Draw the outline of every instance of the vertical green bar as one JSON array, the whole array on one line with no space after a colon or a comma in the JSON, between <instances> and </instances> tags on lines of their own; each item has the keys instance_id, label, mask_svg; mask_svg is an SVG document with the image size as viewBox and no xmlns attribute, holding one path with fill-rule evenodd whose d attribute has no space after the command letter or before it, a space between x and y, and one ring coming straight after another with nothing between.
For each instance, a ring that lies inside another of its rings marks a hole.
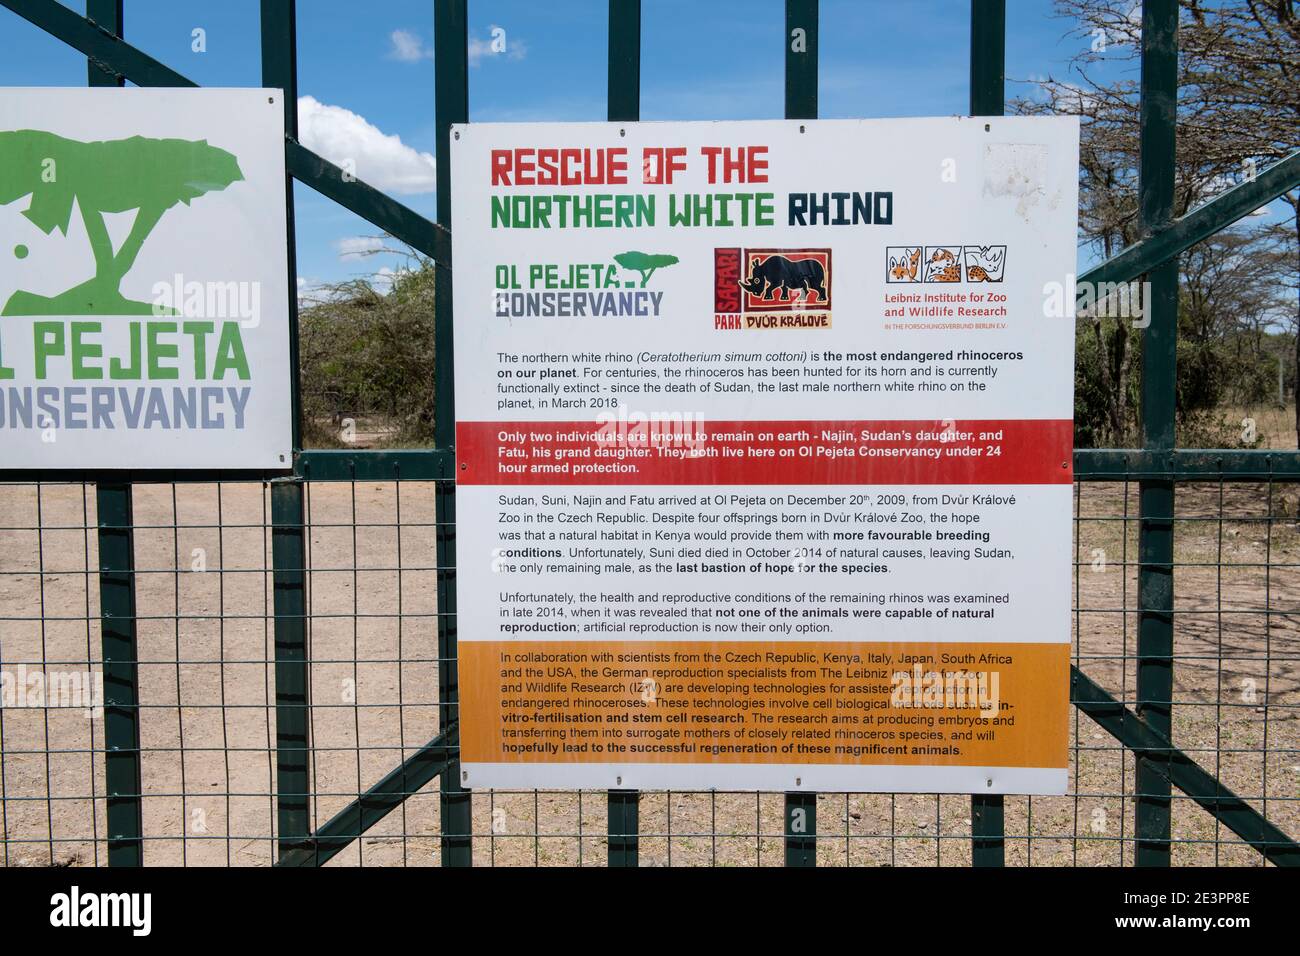
<instances>
[{"instance_id":1,"label":"vertical green bar","mask_svg":"<svg viewBox=\"0 0 1300 956\"><path fill-rule=\"evenodd\" d=\"M817 820L816 816L817 794L809 792L786 792L785 797L785 866L790 867L815 867L817 863Z\"/></svg>"},{"instance_id":2,"label":"vertical green bar","mask_svg":"<svg viewBox=\"0 0 1300 956\"><path fill-rule=\"evenodd\" d=\"M818 0L786 0L785 15L785 115L787 119L816 119L818 111L818 39L819 6Z\"/></svg>"},{"instance_id":3,"label":"vertical green bar","mask_svg":"<svg viewBox=\"0 0 1300 956\"><path fill-rule=\"evenodd\" d=\"M108 856L110 866L139 866L143 863L138 677L134 581L132 492L129 482L101 482L97 487L97 509L104 702L104 727Z\"/></svg>"},{"instance_id":4,"label":"vertical green bar","mask_svg":"<svg viewBox=\"0 0 1300 956\"><path fill-rule=\"evenodd\" d=\"M297 478L274 482L271 489L277 774L277 825L280 856L300 847L310 836L309 793L309 712L306 632L304 514L302 485Z\"/></svg>"},{"instance_id":5,"label":"vertical green bar","mask_svg":"<svg viewBox=\"0 0 1300 956\"><path fill-rule=\"evenodd\" d=\"M970 109L972 115L1000 116L1004 114L1005 88L1005 0L971 0L970 67ZM999 867L1005 864L1004 800L1001 795L977 795L972 795L972 865L983 867Z\"/></svg>"},{"instance_id":6,"label":"vertical green bar","mask_svg":"<svg viewBox=\"0 0 1300 956\"><path fill-rule=\"evenodd\" d=\"M96 488L104 709L105 776L109 865L114 866L140 866L143 861L143 839L140 756L138 676L134 576L132 490L126 481L100 481ZM121 37L123 27L123 6L121 0L87 0L86 15L104 30ZM88 60L88 85L95 87L122 87L123 79Z\"/></svg>"},{"instance_id":7,"label":"vertical green bar","mask_svg":"<svg viewBox=\"0 0 1300 956\"><path fill-rule=\"evenodd\" d=\"M614 789L607 792L607 865L612 868L639 866L639 792L635 790L620 790Z\"/></svg>"},{"instance_id":8,"label":"vertical green bar","mask_svg":"<svg viewBox=\"0 0 1300 956\"><path fill-rule=\"evenodd\" d=\"M818 107L818 35L819 7L818 0L786 0L784 44L785 48L785 115L787 119L816 119ZM816 793L787 792L785 796L784 826L785 836L785 866L811 867L816 865Z\"/></svg>"},{"instance_id":9,"label":"vertical green bar","mask_svg":"<svg viewBox=\"0 0 1300 956\"><path fill-rule=\"evenodd\" d=\"M123 36L123 0L86 0L86 17L105 31L119 38ZM92 87L123 87L124 81L122 77L105 69L101 64L88 60L88 85Z\"/></svg>"},{"instance_id":10,"label":"vertical green bar","mask_svg":"<svg viewBox=\"0 0 1300 956\"><path fill-rule=\"evenodd\" d=\"M972 865L978 867L1001 867L1005 865L1005 850L1004 801L1001 795L976 795L971 797L972 849Z\"/></svg>"},{"instance_id":11,"label":"vertical green bar","mask_svg":"<svg viewBox=\"0 0 1300 956\"><path fill-rule=\"evenodd\" d=\"M435 0L435 111L437 171L437 219L441 225L451 228L451 124L468 122L468 61L466 0ZM459 707L457 668L455 486L450 480L438 482L435 500L438 612L439 706L440 729L448 730L458 723ZM451 272L443 262L437 271L435 293L435 352L436 371L435 444L442 448L455 448L455 428L453 331L453 292ZM440 777L441 861L443 866L468 866L472 863L471 794L462 787L458 752Z\"/></svg>"},{"instance_id":12,"label":"vertical green bar","mask_svg":"<svg viewBox=\"0 0 1300 956\"><path fill-rule=\"evenodd\" d=\"M1137 715L1155 731L1171 737L1173 624L1174 482L1162 479L1139 482L1139 522ZM1144 235L1148 235L1168 224L1173 211L1178 73L1177 0L1146 0L1143 4L1141 74L1141 151L1139 177L1139 208ZM1141 401L1144 447L1158 451L1175 447L1176 341L1178 302L1178 263L1176 258L1153 269L1148 275L1150 325L1143 331ZM1166 757L1139 758L1135 767L1137 866L1169 866L1171 785L1159 768Z\"/></svg>"},{"instance_id":13,"label":"vertical green bar","mask_svg":"<svg viewBox=\"0 0 1300 956\"><path fill-rule=\"evenodd\" d=\"M609 0L608 19L608 68L607 119L611 121L639 121L640 111L641 0Z\"/></svg>"},{"instance_id":14,"label":"vertical green bar","mask_svg":"<svg viewBox=\"0 0 1300 956\"><path fill-rule=\"evenodd\" d=\"M608 67L607 120L614 121L636 122L640 119L641 0L609 0L608 15ZM607 795L607 865L611 867L637 867L639 862L639 795L638 791L610 789Z\"/></svg>"},{"instance_id":15,"label":"vertical green bar","mask_svg":"<svg viewBox=\"0 0 1300 956\"><path fill-rule=\"evenodd\" d=\"M1005 0L971 0L970 73L970 109L972 115L1000 116L1004 114L1005 90Z\"/></svg>"},{"instance_id":16,"label":"vertical green bar","mask_svg":"<svg viewBox=\"0 0 1300 956\"><path fill-rule=\"evenodd\" d=\"M309 735L304 485L298 478L273 482L271 494L274 635L275 647L277 806L278 845L281 856L305 842L310 836L309 791ZM297 140L296 87L296 13L294 0L261 0L262 86L282 90L286 137ZM293 447L300 448L295 226L292 177L286 175L285 188L293 418Z\"/></svg>"},{"instance_id":17,"label":"vertical green bar","mask_svg":"<svg viewBox=\"0 0 1300 956\"><path fill-rule=\"evenodd\" d=\"M286 138L296 141L298 137L297 107L296 20L296 0L261 0L262 83L264 87L282 90ZM296 285L296 237L293 177L286 173L285 182L289 300L290 363L292 371L291 392L292 445L295 450L301 450L301 434L298 307Z\"/></svg>"}]
</instances>

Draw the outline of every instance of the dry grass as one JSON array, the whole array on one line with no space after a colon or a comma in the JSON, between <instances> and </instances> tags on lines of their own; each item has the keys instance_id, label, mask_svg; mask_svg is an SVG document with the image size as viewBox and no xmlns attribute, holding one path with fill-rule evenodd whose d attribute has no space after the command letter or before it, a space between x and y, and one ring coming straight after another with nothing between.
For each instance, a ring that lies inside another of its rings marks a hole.
<instances>
[{"instance_id":1,"label":"dry grass","mask_svg":"<svg viewBox=\"0 0 1300 956\"><path fill-rule=\"evenodd\" d=\"M1233 430L1246 429L1252 421L1255 432L1261 440L1260 447L1266 448L1295 450L1297 446L1297 429L1296 408L1294 402L1284 407L1273 402L1250 406L1238 406L1224 409L1221 416L1226 428Z\"/></svg>"}]
</instances>

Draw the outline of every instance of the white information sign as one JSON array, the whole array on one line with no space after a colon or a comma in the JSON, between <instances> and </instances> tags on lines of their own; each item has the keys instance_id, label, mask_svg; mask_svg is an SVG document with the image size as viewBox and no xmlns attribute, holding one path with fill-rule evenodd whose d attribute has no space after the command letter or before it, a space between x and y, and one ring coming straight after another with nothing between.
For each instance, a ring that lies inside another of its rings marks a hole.
<instances>
[{"instance_id":1,"label":"white information sign","mask_svg":"<svg viewBox=\"0 0 1300 956\"><path fill-rule=\"evenodd\" d=\"M1066 784L1072 551L1073 272L1076 260L1078 129L1075 118L1003 118L600 124L472 124L454 128L452 152L456 389L460 733L466 785L475 786L1063 793Z\"/></svg>"}]
</instances>

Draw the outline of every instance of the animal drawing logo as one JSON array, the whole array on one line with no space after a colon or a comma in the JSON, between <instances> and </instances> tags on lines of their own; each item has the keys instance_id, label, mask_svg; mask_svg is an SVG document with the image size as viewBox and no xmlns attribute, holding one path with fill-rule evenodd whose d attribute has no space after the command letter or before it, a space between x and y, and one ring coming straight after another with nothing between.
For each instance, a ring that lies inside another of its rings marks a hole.
<instances>
[{"instance_id":1,"label":"animal drawing logo","mask_svg":"<svg viewBox=\"0 0 1300 956\"><path fill-rule=\"evenodd\" d=\"M1006 245L999 246L966 246L963 251L968 282L1002 282L1005 263Z\"/></svg>"},{"instance_id":2,"label":"animal drawing logo","mask_svg":"<svg viewBox=\"0 0 1300 956\"><path fill-rule=\"evenodd\" d=\"M922 246L891 246L886 248L886 282L891 283L921 283L921 272Z\"/></svg>"},{"instance_id":3,"label":"animal drawing logo","mask_svg":"<svg viewBox=\"0 0 1300 956\"><path fill-rule=\"evenodd\" d=\"M888 282L919 282L918 274L923 250L919 247L891 247L887 248L888 272Z\"/></svg>"},{"instance_id":4,"label":"animal drawing logo","mask_svg":"<svg viewBox=\"0 0 1300 956\"><path fill-rule=\"evenodd\" d=\"M80 209L96 266L94 277L49 298L19 289L10 296L0 315L152 315L154 304L126 299L119 290L122 281L134 264L143 244L168 209L244 179L235 156L202 140L160 139L135 136L118 140L81 142L43 131L26 129L0 132L0 206L30 195L32 200L23 215L48 236L56 227L66 238L74 203ZM115 251L103 214L128 212L137 211L130 232ZM29 250L22 244L12 250L16 258L25 259Z\"/></svg>"},{"instance_id":5,"label":"animal drawing logo","mask_svg":"<svg viewBox=\"0 0 1300 956\"><path fill-rule=\"evenodd\" d=\"M945 283L962 281L962 268L958 256L957 247L932 247L927 262L925 278L926 283L940 282Z\"/></svg>"},{"instance_id":6,"label":"animal drawing logo","mask_svg":"<svg viewBox=\"0 0 1300 956\"><path fill-rule=\"evenodd\" d=\"M816 257L793 256L782 253L764 254L752 251L747 278L739 283L751 299L779 305L792 305L801 301L812 302L814 295L816 302L824 306L829 298L826 270L822 262Z\"/></svg>"}]
</instances>

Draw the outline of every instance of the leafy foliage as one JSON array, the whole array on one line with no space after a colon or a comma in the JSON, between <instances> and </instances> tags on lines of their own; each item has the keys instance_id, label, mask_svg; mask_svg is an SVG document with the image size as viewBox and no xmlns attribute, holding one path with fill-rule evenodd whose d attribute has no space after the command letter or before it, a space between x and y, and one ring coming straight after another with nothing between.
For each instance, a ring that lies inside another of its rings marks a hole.
<instances>
[{"instance_id":1,"label":"leafy foliage","mask_svg":"<svg viewBox=\"0 0 1300 956\"><path fill-rule=\"evenodd\" d=\"M413 255L414 267L394 274L387 292L378 291L375 280L360 279L326 288L300 309L300 357L304 442L308 447L338 447L346 444L341 435L344 419L376 418L382 422L383 444L403 446L428 445L433 438L435 362L434 342L435 312L434 308L435 270L432 263Z\"/></svg>"}]
</instances>

